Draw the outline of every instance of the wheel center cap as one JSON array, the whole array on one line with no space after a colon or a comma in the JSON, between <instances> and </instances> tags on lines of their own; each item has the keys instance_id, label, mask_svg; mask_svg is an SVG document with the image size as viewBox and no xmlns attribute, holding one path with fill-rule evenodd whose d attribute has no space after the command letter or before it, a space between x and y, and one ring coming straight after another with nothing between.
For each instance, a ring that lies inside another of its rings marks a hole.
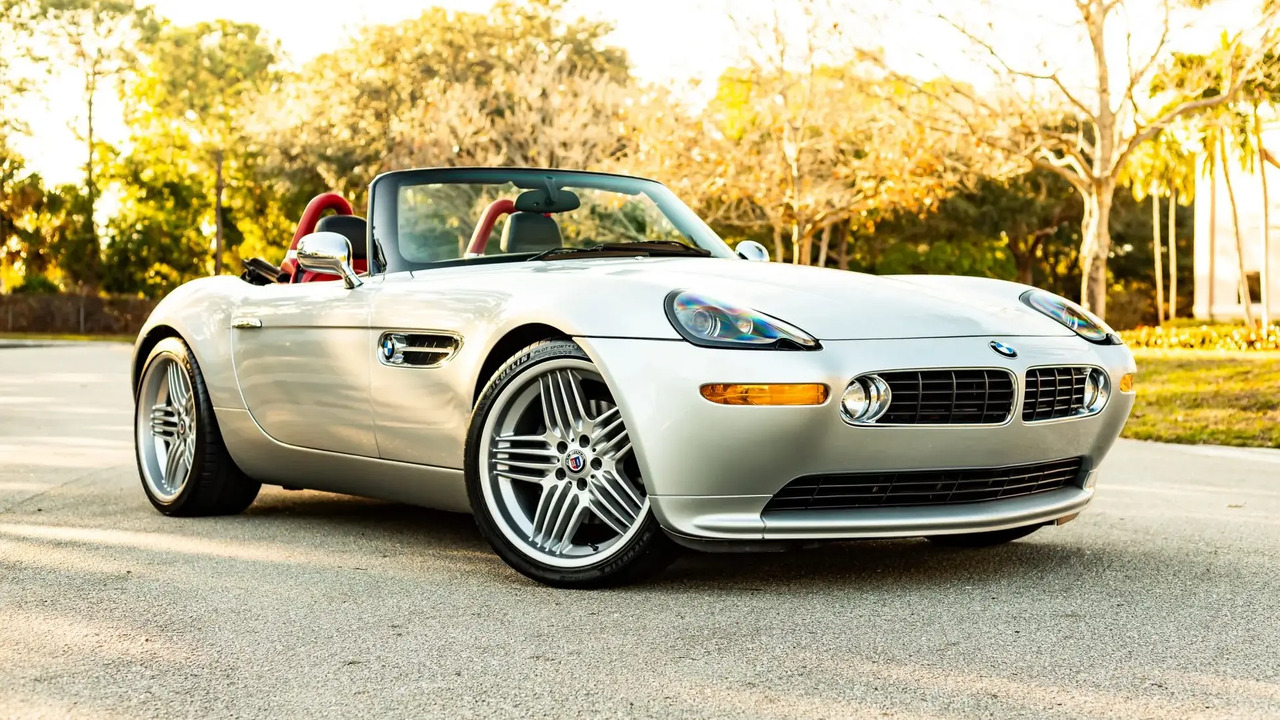
<instances>
[{"instance_id":1,"label":"wheel center cap","mask_svg":"<svg viewBox=\"0 0 1280 720\"><path fill-rule=\"evenodd\" d=\"M178 434L185 434L186 432L187 426L185 421L179 421L177 428Z\"/></svg>"},{"instance_id":2,"label":"wheel center cap","mask_svg":"<svg viewBox=\"0 0 1280 720\"><path fill-rule=\"evenodd\" d=\"M569 452L565 457L564 463L567 470L571 473L578 474L584 471L588 464L587 456L582 450L574 449Z\"/></svg>"}]
</instances>

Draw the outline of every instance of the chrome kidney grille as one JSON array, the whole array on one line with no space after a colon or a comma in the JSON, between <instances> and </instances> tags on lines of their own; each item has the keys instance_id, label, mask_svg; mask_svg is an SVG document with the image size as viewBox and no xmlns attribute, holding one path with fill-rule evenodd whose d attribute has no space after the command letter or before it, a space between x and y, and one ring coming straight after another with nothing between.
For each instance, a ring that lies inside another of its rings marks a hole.
<instances>
[{"instance_id":1,"label":"chrome kidney grille","mask_svg":"<svg viewBox=\"0 0 1280 720\"><path fill-rule=\"evenodd\" d=\"M1025 390L1022 414L1024 423L1080 416L1084 413L1086 398L1086 384L1089 368L1081 367L1030 368L1026 373Z\"/></svg>"},{"instance_id":2,"label":"chrome kidney grille","mask_svg":"<svg viewBox=\"0 0 1280 720\"><path fill-rule=\"evenodd\" d=\"M764 508L764 512L827 510L903 506L947 505L1004 499L1052 491L1078 483L1083 467L1083 459L1079 457L1046 462L997 468L827 474L804 476L793 480L776 493Z\"/></svg>"},{"instance_id":3,"label":"chrome kidney grille","mask_svg":"<svg viewBox=\"0 0 1280 720\"><path fill-rule=\"evenodd\" d=\"M888 410L875 421L875 425L925 425L1000 424L1006 422L1012 414L1014 401L1014 381L1010 372L998 369L943 369L884 372L876 374L887 383L891 391L891 400Z\"/></svg>"}]
</instances>

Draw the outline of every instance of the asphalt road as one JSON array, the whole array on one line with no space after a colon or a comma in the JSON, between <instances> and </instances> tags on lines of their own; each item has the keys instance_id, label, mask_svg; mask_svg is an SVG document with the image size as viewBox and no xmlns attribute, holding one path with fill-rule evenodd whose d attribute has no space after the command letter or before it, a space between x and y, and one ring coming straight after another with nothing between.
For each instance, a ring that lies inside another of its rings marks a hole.
<instances>
[{"instance_id":1,"label":"asphalt road","mask_svg":"<svg viewBox=\"0 0 1280 720\"><path fill-rule=\"evenodd\" d=\"M941 717L1280 717L1280 453L1122 442L1107 461L1095 503L1075 522L984 552L945 550L918 540L848 543L781 555L687 556L647 585L602 592L559 591L535 585L506 568L487 548L467 517L326 494L266 489L246 515L212 519L168 519L151 510L139 487L132 452L126 347L113 343L0 349L0 717L431 717Z\"/></svg>"}]
</instances>

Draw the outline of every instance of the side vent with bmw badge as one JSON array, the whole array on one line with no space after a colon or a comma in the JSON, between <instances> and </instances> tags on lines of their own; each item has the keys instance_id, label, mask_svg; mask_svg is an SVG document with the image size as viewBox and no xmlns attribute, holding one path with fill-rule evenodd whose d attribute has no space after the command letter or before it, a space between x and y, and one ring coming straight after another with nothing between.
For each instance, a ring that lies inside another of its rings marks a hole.
<instances>
[{"instance_id":1,"label":"side vent with bmw badge","mask_svg":"<svg viewBox=\"0 0 1280 720\"><path fill-rule=\"evenodd\" d=\"M432 368L440 366L452 358L461 346L461 338L454 334L441 332L388 332L381 335L377 351L378 358L382 364L394 367Z\"/></svg>"}]
</instances>

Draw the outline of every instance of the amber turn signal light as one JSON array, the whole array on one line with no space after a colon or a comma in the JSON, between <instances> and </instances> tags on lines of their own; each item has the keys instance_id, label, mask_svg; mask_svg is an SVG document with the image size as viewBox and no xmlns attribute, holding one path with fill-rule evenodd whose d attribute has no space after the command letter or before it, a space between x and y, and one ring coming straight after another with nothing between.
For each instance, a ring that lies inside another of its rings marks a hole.
<instances>
[{"instance_id":1,"label":"amber turn signal light","mask_svg":"<svg viewBox=\"0 0 1280 720\"><path fill-rule=\"evenodd\" d=\"M826 402L829 395L829 388L823 384L707 384L700 387L701 396L712 402L725 405L774 406L801 406L820 405Z\"/></svg>"},{"instance_id":2,"label":"amber turn signal light","mask_svg":"<svg viewBox=\"0 0 1280 720\"><path fill-rule=\"evenodd\" d=\"M1125 373L1120 379L1118 386L1121 392L1132 392L1134 387L1134 375L1131 373Z\"/></svg>"}]
</instances>

